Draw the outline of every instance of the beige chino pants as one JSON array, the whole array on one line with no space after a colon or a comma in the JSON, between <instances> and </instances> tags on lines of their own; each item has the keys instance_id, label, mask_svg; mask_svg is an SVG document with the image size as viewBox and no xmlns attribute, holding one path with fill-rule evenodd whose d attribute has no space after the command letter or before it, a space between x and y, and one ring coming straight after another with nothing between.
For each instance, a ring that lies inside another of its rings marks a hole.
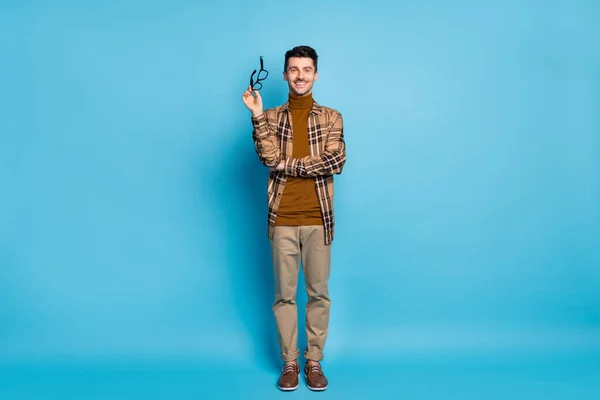
<instances>
[{"instance_id":1,"label":"beige chino pants","mask_svg":"<svg viewBox=\"0 0 600 400\"><path fill-rule=\"evenodd\" d=\"M306 359L310 360L319 361L323 359L323 351L328 332L330 312L330 302L328 284L330 275L331 255L331 245L324 245L324 226L276 226L271 244L274 272L275 295L273 309L277 328L278 340L281 352L280 356L283 361L291 361L299 358L299 352L297 347L298 329L298 320L296 302L296 296L300 266L302 262L308 299L306 306L306 321L307 347L304 354Z\"/></svg>"}]
</instances>

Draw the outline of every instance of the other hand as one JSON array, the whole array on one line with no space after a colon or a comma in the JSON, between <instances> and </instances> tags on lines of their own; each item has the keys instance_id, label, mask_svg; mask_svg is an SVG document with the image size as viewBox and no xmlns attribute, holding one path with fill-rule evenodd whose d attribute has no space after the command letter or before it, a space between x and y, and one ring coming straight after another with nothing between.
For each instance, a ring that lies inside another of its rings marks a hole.
<instances>
[{"instance_id":1,"label":"other hand","mask_svg":"<svg viewBox=\"0 0 600 400\"><path fill-rule=\"evenodd\" d=\"M249 85L247 89L242 96L243 101L246 106L252 113L254 117L257 117L263 113L263 107L262 98L259 92L255 90L254 91Z\"/></svg>"}]
</instances>

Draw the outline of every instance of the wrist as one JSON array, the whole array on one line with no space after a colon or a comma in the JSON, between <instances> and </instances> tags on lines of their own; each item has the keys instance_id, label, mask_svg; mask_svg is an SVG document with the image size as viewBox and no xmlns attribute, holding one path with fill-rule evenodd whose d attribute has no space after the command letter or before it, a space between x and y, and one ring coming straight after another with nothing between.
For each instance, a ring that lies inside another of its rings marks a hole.
<instances>
[{"instance_id":1,"label":"wrist","mask_svg":"<svg viewBox=\"0 0 600 400\"><path fill-rule=\"evenodd\" d=\"M261 110L258 111L252 110L252 115L255 119L256 118L260 117L263 113L263 111Z\"/></svg>"}]
</instances>

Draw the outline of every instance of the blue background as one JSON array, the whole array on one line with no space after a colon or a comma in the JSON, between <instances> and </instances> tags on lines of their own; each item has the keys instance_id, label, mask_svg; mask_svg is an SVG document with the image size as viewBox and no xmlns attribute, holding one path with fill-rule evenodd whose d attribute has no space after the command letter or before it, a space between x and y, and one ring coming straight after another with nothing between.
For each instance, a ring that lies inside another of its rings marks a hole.
<instances>
[{"instance_id":1,"label":"blue background","mask_svg":"<svg viewBox=\"0 0 600 400\"><path fill-rule=\"evenodd\" d=\"M229 390L232 397L255 393L258 399L280 395L274 387L279 365L272 312L272 271L266 229L267 168L258 163L251 138L250 115L240 98L261 55L270 74L261 93L268 108L287 100L287 84L281 79L285 51L301 43L315 47L321 58L314 99L343 113L348 159L343 175L336 176L336 227L331 284L332 315L325 362L332 386L325 396L359 394L368 387L375 399L398 389L389 379L408 376L399 393L418 397L501 398L515 386L530 399L550 389L559 398L590 398L598 393L600 334L600 3L594 1L336 1L301 3L223 1L207 3L180 0L99 2L29 1L0 2L0 368L6 378L0 390L8 399L53 395L58 398L183 397L209 390ZM238 385L228 381L231 371L238 371ZM380 376L382 364L396 372ZM300 285L300 310L307 298Z\"/></svg>"}]
</instances>

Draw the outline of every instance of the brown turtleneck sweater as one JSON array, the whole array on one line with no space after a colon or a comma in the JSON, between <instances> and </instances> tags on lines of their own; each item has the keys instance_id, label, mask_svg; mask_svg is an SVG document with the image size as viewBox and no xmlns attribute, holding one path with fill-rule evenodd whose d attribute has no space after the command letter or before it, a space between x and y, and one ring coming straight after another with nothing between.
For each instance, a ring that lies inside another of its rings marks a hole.
<instances>
[{"instance_id":1,"label":"brown turtleneck sweater","mask_svg":"<svg viewBox=\"0 0 600 400\"><path fill-rule=\"evenodd\" d=\"M276 225L280 226L319 225L323 224L322 216L317 195L314 178L310 178L294 177L288 176L277 214ZM293 158L302 158L310 155L308 136L308 117L312 108L313 102L312 95L302 97L289 94L289 108L291 112L293 136Z\"/></svg>"}]
</instances>

